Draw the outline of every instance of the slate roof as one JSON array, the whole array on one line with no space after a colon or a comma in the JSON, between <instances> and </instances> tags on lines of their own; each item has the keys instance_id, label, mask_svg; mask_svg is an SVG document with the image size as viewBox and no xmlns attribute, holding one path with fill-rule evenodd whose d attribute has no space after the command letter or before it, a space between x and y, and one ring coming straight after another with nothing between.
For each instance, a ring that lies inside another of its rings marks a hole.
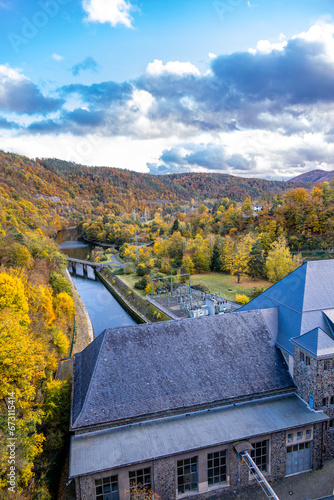
<instances>
[{"instance_id":1,"label":"slate roof","mask_svg":"<svg viewBox=\"0 0 334 500\"><path fill-rule=\"evenodd\" d=\"M294 394L282 397L270 398L203 411L136 424L118 427L98 432L80 434L71 438L70 477L73 477L142 462L177 454L250 438L328 420L328 416L323 413L310 410L304 402Z\"/></svg>"},{"instance_id":2,"label":"slate roof","mask_svg":"<svg viewBox=\"0 0 334 500\"><path fill-rule=\"evenodd\" d=\"M194 319L189 319L108 329L81 353L75 355L74 384L71 424L73 429L145 416L159 413L217 403L235 398L259 394L267 394L272 391L293 387L293 383L282 355L275 346L276 335L268 326L271 322L275 324L275 309L263 312L254 311Z\"/></svg>"},{"instance_id":3,"label":"slate roof","mask_svg":"<svg viewBox=\"0 0 334 500\"><path fill-rule=\"evenodd\" d=\"M323 312L334 310L334 260L309 261L241 308L240 311L263 309L278 307L278 330L277 345L293 356L293 346L290 339L308 332L318 327L332 337L332 330Z\"/></svg>"},{"instance_id":4,"label":"slate roof","mask_svg":"<svg viewBox=\"0 0 334 500\"><path fill-rule=\"evenodd\" d=\"M327 335L321 328L316 328L309 332L298 337L292 339L292 342L308 352L312 355L317 358L332 356L334 355L334 340Z\"/></svg>"}]
</instances>

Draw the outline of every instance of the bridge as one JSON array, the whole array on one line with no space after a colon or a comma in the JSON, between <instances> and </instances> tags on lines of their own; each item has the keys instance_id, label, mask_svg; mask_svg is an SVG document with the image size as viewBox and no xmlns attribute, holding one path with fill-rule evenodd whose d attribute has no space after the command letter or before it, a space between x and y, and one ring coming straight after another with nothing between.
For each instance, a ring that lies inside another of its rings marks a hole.
<instances>
[{"instance_id":1,"label":"bridge","mask_svg":"<svg viewBox=\"0 0 334 500\"><path fill-rule=\"evenodd\" d=\"M81 275L81 273L77 273L77 266L82 266L83 271L82 272L84 276L85 274L88 278L93 279L95 279L95 272L93 277L91 277L89 272L88 269L89 267L92 271L96 271L100 272L104 266L108 265L104 263L98 263L85 260L76 259L71 257L67 257L67 259L69 266L71 266L75 274L77 274Z\"/></svg>"}]
</instances>

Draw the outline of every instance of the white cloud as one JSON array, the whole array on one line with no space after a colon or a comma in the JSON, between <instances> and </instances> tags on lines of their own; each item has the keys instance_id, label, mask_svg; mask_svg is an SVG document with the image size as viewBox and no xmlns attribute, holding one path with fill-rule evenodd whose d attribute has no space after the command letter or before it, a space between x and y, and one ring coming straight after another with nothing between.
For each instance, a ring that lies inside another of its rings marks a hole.
<instances>
[{"instance_id":1,"label":"white cloud","mask_svg":"<svg viewBox=\"0 0 334 500\"><path fill-rule=\"evenodd\" d=\"M85 19L89 22L109 23L114 27L118 25L123 25L129 28L132 28L132 19L130 15L130 12L133 8L130 2L126 0L83 0L83 8L89 16Z\"/></svg>"},{"instance_id":2,"label":"white cloud","mask_svg":"<svg viewBox=\"0 0 334 500\"><path fill-rule=\"evenodd\" d=\"M155 100L154 98L149 92L141 90L135 89L133 93L133 95L132 99L128 102L128 106L133 110L135 111L139 111L145 114L146 115Z\"/></svg>"},{"instance_id":3,"label":"white cloud","mask_svg":"<svg viewBox=\"0 0 334 500\"><path fill-rule=\"evenodd\" d=\"M10 81L20 82L25 81L29 81L28 78L23 75L19 70L12 68L7 65L0 65L0 85L6 83Z\"/></svg>"},{"instance_id":4,"label":"white cloud","mask_svg":"<svg viewBox=\"0 0 334 500\"><path fill-rule=\"evenodd\" d=\"M153 63L149 63L146 71L148 75L155 76L159 76L166 73L173 74L178 76L191 75L196 76L200 76L200 72L196 66L189 62L170 61L165 66L162 61L155 59Z\"/></svg>"},{"instance_id":5,"label":"white cloud","mask_svg":"<svg viewBox=\"0 0 334 500\"><path fill-rule=\"evenodd\" d=\"M284 49L287 45L287 41L283 41L274 43L269 41L270 40L261 40L259 41L258 41L255 49L250 48L248 51L253 54L260 53L258 52L267 54L275 50L278 51L283 51ZM280 34L280 38L281 40L281 36Z\"/></svg>"},{"instance_id":6,"label":"white cloud","mask_svg":"<svg viewBox=\"0 0 334 500\"><path fill-rule=\"evenodd\" d=\"M310 29L294 36L293 39L301 39L305 40L309 42L319 42L323 44L325 48L324 54L324 58L333 62L334 62L334 41L333 37L334 33L334 24L327 24L323 22L319 22L311 27Z\"/></svg>"},{"instance_id":7,"label":"white cloud","mask_svg":"<svg viewBox=\"0 0 334 500\"><path fill-rule=\"evenodd\" d=\"M64 60L64 57L56 53L52 54L52 57L55 61L60 62Z\"/></svg>"},{"instance_id":8,"label":"white cloud","mask_svg":"<svg viewBox=\"0 0 334 500\"><path fill-rule=\"evenodd\" d=\"M209 58L212 59L212 60L217 58L217 55L211 52L209 52Z\"/></svg>"}]
</instances>

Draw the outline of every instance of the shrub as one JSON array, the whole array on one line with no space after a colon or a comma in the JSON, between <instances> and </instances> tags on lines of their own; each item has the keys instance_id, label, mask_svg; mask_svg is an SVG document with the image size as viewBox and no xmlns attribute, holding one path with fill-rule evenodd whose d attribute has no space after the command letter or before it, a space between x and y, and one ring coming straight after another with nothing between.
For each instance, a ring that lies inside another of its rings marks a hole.
<instances>
[{"instance_id":1,"label":"shrub","mask_svg":"<svg viewBox=\"0 0 334 500\"><path fill-rule=\"evenodd\" d=\"M71 286L67 279L62 276L61 274L55 272L51 272L53 273L50 273L50 281L49 281L53 291L53 295L57 295L62 292L66 292L68 295L72 296L73 294Z\"/></svg>"},{"instance_id":2,"label":"shrub","mask_svg":"<svg viewBox=\"0 0 334 500\"><path fill-rule=\"evenodd\" d=\"M145 276L143 276L140 280L136 282L134 286L136 289L145 290L145 289L147 285L149 280L147 275Z\"/></svg>"},{"instance_id":3,"label":"shrub","mask_svg":"<svg viewBox=\"0 0 334 500\"><path fill-rule=\"evenodd\" d=\"M247 304L250 300L246 295L238 294L236 294L235 299L238 304L242 304L243 305Z\"/></svg>"},{"instance_id":4,"label":"shrub","mask_svg":"<svg viewBox=\"0 0 334 500\"><path fill-rule=\"evenodd\" d=\"M128 266L124 268L124 274L126 275L130 275L134 273L133 269L129 266Z\"/></svg>"},{"instance_id":5,"label":"shrub","mask_svg":"<svg viewBox=\"0 0 334 500\"><path fill-rule=\"evenodd\" d=\"M114 275L124 275L124 268L120 268L118 269L117 269L114 271L113 272Z\"/></svg>"},{"instance_id":6,"label":"shrub","mask_svg":"<svg viewBox=\"0 0 334 500\"><path fill-rule=\"evenodd\" d=\"M54 328L52 333L53 335L53 340L54 344L57 348L58 352L62 355L67 354L69 350L70 344L70 343L67 337L63 332L62 330L56 327L57 328Z\"/></svg>"},{"instance_id":7,"label":"shrub","mask_svg":"<svg viewBox=\"0 0 334 500\"><path fill-rule=\"evenodd\" d=\"M148 274L149 273L149 269L147 269L147 268L144 264L140 263L137 267L137 272L138 276L144 276Z\"/></svg>"}]
</instances>

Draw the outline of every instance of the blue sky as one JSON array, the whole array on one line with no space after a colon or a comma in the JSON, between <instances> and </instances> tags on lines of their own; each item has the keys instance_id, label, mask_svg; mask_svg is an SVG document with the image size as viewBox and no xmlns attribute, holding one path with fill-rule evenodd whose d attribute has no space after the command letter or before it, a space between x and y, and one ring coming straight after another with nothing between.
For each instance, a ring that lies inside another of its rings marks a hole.
<instances>
[{"instance_id":1,"label":"blue sky","mask_svg":"<svg viewBox=\"0 0 334 500\"><path fill-rule=\"evenodd\" d=\"M334 132L334 6L332 0L190 0L37 0L0 0L0 148L34 157L56 157L90 165L105 165L157 173L214 171L242 176L286 179L314 168L333 169L334 149L332 145Z\"/></svg>"}]
</instances>

